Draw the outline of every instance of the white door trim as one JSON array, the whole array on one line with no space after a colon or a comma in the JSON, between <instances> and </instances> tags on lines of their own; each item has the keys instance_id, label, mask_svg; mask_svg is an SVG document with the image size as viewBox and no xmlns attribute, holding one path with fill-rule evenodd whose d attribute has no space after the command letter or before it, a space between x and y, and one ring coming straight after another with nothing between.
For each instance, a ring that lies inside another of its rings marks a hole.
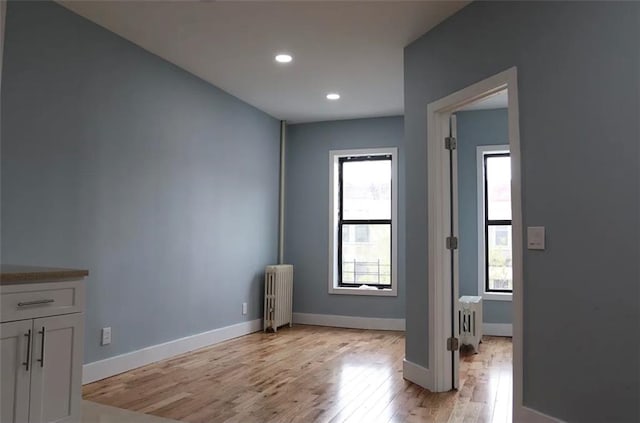
<instances>
[{"instance_id":1,"label":"white door trim","mask_svg":"<svg viewBox=\"0 0 640 423\"><path fill-rule=\"evenodd\" d=\"M521 183L521 163L518 102L517 69L513 67L434 102L428 105L427 112L428 227L429 265L428 279L429 293L429 323L428 328L429 350L428 369L432 377L428 389L439 392L448 390L452 387L451 364L451 355L446 352L446 339L450 334L449 314L447 308L450 303L451 282L448 251L444 241L450 229L449 210L448 152L443 145L444 135L442 122L449 118L450 114L464 105L502 90L508 89L508 130L512 169L513 273L514 281L513 304L514 313L513 330L513 379L514 383L513 408L513 421L523 421L519 417L525 418L529 415L523 406L523 360L522 353L523 331L523 233Z\"/></svg>"}]
</instances>

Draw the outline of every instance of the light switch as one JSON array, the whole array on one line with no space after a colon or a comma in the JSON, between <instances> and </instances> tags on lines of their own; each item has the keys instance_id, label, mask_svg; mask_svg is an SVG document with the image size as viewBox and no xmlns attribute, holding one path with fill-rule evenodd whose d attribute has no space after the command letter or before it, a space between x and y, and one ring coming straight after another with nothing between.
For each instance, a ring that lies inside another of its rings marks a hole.
<instances>
[{"instance_id":1,"label":"light switch","mask_svg":"<svg viewBox=\"0 0 640 423\"><path fill-rule=\"evenodd\" d=\"M527 246L529 250L545 250L545 227L527 227Z\"/></svg>"}]
</instances>

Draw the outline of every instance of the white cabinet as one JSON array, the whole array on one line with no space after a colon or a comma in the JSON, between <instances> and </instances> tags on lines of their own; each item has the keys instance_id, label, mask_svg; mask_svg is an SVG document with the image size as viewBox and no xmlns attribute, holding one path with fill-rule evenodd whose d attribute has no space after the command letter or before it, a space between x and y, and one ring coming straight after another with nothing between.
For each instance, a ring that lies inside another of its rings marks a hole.
<instances>
[{"instance_id":1,"label":"white cabinet","mask_svg":"<svg viewBox=\"0 0 640 423\"><path fill-rule=\"evenodd\" d=\"M2 311L2 319L19 316L21 320L0 323L1 366L2 371L1 394L1 423L65 423L78 421L80 412L83 346L83 327L82 298L77 294L82 292L82 281L58 282L1 286L2 305L10 309ZM74 291L73 307L69 307L67 295L60 296L61 289Z\"/></svg>"},{"instance_id":2,"label":"white cabinet","mask_svg":"<svg viewBox=\"0 0 640 423\"><path fill-rule=\"evenodd\" d=\"M32 321L28 320L0 324L0 360L1 364L0 395L1 399L0 408L0 423L19 423L28 421L29 411L29 395L31 367L30 361L32 328Z\"/></svg>"},{"instance_id":3,"label":"white cabinet","mask_svg":"<svg viewBox=\"0 0 640 423\"><path fill-rule=\"evenodd\" d=\"M81 380L83 317L81 313L71 314L37 319L33 319L33 332L35 336L33 344L33 356L31 374L30 402L29 423L63 422L70 421L80 413L81 387Z\"/></svg>"}]
</instances>

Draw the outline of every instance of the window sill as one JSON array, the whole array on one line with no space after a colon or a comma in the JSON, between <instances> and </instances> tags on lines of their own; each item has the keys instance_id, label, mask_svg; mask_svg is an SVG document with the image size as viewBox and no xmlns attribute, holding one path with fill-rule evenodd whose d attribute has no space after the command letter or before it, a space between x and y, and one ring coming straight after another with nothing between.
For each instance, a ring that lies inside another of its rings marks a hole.
<instances>
[{"instance_id":1,"label":"window sill","mask_svg":"<svg viewBox=\"0 0 640 423\"><path fill-rule=\"evenodd\" d=\"M489 292L485 292L481 294L483 300L500 301L512 301L512 298L513 294L511 293L503 293Z\"/></svg>"},{"instance_id":2,"label":"window sill","mask_svg":"<svg viewBox=\"0 0 640 423\"><path fill-rule=\"evenodd\" d=\"M396 290L392 288L390 289L380 289L376 288L372 289L352 288L348 287L338 287L334 286L329 288L329 294L354 295L377 296L397 296Z\"/></svg>"}]
</instances>

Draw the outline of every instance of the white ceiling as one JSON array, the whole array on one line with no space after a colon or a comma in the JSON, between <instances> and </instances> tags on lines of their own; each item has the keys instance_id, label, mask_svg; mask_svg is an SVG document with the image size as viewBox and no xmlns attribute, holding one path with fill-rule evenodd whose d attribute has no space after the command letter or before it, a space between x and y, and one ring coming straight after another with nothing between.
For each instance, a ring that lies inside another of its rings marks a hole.
<instances>
[{"instance_id":1,"label":"white ceiling","mask_svg":"<svg viewBox=\"0 0 640 423\"><path fill-rule=\"evenodd\" d=\"M61 0L62 5L194 74L275 117L293 122L303 122L403 114L403 47L466 5L469 1L287 1L283 2L261 1L83 1ZM292 64L282 65L274 62L276 52L290 52L294 57ZM324 96L331 91L339 92L343 98L337 101L327 101Z\"/></svg>"},{"instance_id":2,"label":"white ceiling","mask_svg":"<svg viewBox=\"0 0 640 423\"><path fill-rule=\"evenodd\" d=\"M486 97L462 107L459 111L485 110L507 108L508 106L508 95L507 90L503 90L494 94L490 96Z\"/></svg>"}]
</instances>

